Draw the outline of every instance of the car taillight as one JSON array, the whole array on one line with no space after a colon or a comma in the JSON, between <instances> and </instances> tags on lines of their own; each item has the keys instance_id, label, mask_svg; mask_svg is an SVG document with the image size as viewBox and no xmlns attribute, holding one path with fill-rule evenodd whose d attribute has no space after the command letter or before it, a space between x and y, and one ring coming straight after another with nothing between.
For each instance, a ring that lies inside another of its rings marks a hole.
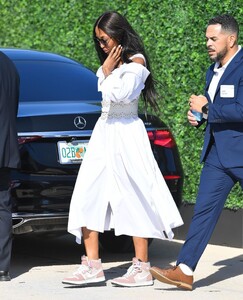
<instances>
[{"instance_id":1,"label":"car taillight","mask_svg":"<svg viewBox=\"0 0 243 300\"><path fill-rule=\"evenodd\" d=\"M174 180L179 179L182 177L178 175L164 175L165 180Z\"/></svg>"},{"instance_id":2,"label":"car taillight","mask_svg":"<svg viewBox=\"0 0 243 300\"><path fill-rule=\"evenodd\" d=\"M19 145L28 143L38 140L42 138L41 136L32 136L28 137L18 137L18 143Z\"/></svg>"},{"instance_id":3,"label":"car taillight","mask_svg":"<svg viewBox=\"0 0 243 300\"><path fill-rule=\"evenodd\" d=\"M148 131L148 136L151 142L155 145L162 146L162 147L171 148L175 146L175 142L171 133L167 130L157 130L153 131Z\"/></svg>"}]
</instances>

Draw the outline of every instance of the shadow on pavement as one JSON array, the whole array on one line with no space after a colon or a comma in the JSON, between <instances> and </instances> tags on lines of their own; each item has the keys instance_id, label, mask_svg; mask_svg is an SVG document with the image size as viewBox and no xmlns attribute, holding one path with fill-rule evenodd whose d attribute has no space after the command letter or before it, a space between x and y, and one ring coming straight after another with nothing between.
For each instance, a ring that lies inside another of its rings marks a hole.
<instances>
[{"instance_id":1,"label":"shadow on pavement","mask_svg":"<svg viewBox=\"0 0 243 300\"><path fill-rule=\"evenodd\" d=\"M194 288L197 288L202 287L206 285L211 285L225 280L231 278L241 275L242 275L243 271L243 255L240 255L233 258L228 259L220 261L214 263L214 266L223 266L216 271L216 272L205 278L198 281L194 283Z\"/></svg>"},{"instance_id":2,"label":"shadow on pavement","mask_svg":"<svg viewBox=\"0 0 243 300\"><path fill-rule=\"evenodd\" d=\"M80 263L81 256L85 253L83 243L80 245L75 242L75 237L69 234L56 235L56 234L30 234L14 236L13 243L12 256L10 272L12 278L15 278L35 267L62 265L76 265ZM179 243L160 240L154 240L150 246L149 249L150 260L152 265L165 261L169 262L174 259L177 255L181 246ZM110 253L101 248L100 249L100 256L103 263L107 263L118 262L119 266L118 269L121 270L121 276L125 273L126 269L131 265L126 262L131 262L134 255L134 253ZM113 279L113 271L112 268L106 271L108 280L110 276ZM116 267L114 271L119 277L119 274ZM124 266L121 264L125 262Z\"/></svg>"},{"instance_id":3,"label":"shadow on pavement","mask_svg":"<svg viewBox=\"0 0 243 300\"><path fill-rule=\"evenodd\" d=\"M33 267L41 266L69 264L78 264L80 260L81 253L83 253L83 246L76 243L74 238L70 235L59 235L29 234L24 235L16 236L13 239L12 256L10 272L12 278L17 277L22 274L29 271Z\"/></svg>"}]
</instances>

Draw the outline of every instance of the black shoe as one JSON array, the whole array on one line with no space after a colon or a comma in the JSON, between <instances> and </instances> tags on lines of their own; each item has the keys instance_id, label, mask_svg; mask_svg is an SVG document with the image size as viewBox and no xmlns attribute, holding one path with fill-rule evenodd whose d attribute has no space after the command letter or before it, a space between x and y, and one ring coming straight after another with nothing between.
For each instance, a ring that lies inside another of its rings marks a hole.
<instances>
[{"instance_id":1,"label":"black shoe","mask_svg":"<svg viewBox=\"0 0 243 300\"><path fill-rule=\"evenodd\" d=\"M10 281L11 279L11 278L8 271L0 271L0 281Z\"/></svg>"}]
</instances>

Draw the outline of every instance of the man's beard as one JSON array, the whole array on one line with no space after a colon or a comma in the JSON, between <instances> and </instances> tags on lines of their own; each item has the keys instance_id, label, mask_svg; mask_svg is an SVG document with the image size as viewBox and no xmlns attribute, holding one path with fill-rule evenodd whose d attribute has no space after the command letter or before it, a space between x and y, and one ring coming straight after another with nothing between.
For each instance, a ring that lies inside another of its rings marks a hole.
<instances>
[{"instance_id":1,"label":"man's beard","mask_svg":"<svg viewBox=\"0 0 243 300\"><path fill-rule=\"evenodd\" d=\"M222 51L217 54L216 57L211 58L212 61L217 62L221 62L226 56L228 52L228 50L226 46Z\"/></svg>"}]
</instances>

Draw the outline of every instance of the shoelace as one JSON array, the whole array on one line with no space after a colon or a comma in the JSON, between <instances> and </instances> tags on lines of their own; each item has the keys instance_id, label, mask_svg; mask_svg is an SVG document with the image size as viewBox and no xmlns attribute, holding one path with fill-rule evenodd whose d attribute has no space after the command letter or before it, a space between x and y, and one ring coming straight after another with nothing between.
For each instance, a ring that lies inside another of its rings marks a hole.
<instances>
[{"instance_id":1,"label":"shoelace","mask_svg":"<svg viewBox=\"0 0 243 300\"><path fill-rule=\"evenodd\" d=\"M141 272L141 268L140 264L134 264L128 268L127 273L122 276L126 278L138 272Z\"/></svg>"},{"instance_id":2,"label":"shoelace","mask_svg":"<svg viewBox=\"0 0 243 300\"><path fill-rule=\"evenodd\" d=\"M77 275L81 273L82 274L87 273L85 272L89 272L90 273L92 269L91 266L86 265L82 264L81 265L78 269L74 274L75 275Z\"/></svg>"}]
</instances>

